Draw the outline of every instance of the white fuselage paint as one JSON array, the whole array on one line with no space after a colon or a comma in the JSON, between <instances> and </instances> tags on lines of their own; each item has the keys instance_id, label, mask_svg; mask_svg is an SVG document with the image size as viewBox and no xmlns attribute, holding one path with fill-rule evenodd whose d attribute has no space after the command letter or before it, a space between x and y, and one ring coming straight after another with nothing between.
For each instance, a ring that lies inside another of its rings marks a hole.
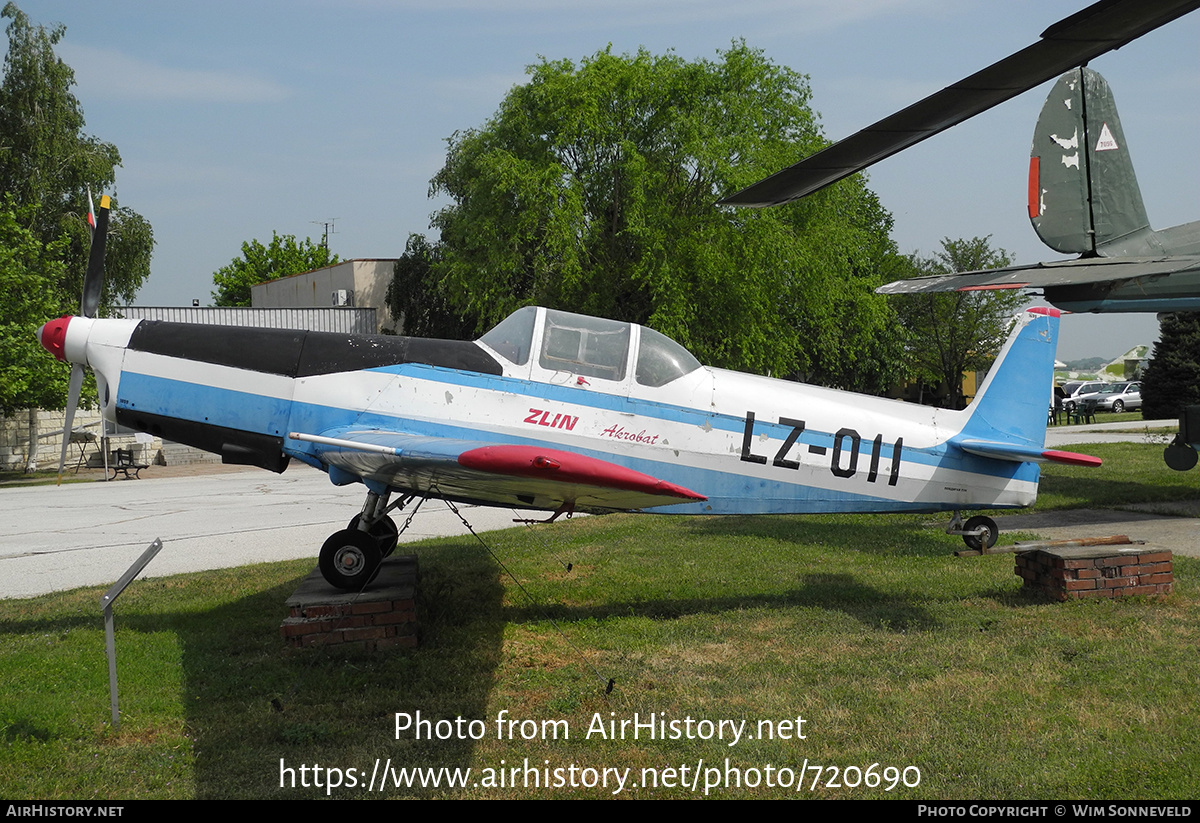
<instances>
[{"instance_id":1,"label":"white fuselage paint","mask_svg":"<svg viewBox=\"0 0 1200 823\"><path fill-rule=\"evenodd\" d=\"M67 335L67 359L88 361L111 393L101 392L105 415L112 418L118 404L136 405L150 400L120 393L126 375L153 378L182 394L193 389L236 404L239 397L270 399L290 404L290 418L274 427L320 435L322 430L359 426L422 436L537 444L598 457L678 483L710 497L709 502L667 505L661 511L730 513L768 511L922 511L968 507L1029 506L1036 497L1037 470L1028 464L987 461L988 471L978 471L946 442L961 432L972 411L955 412L705 367L701 367L661 387L641 386L633 377L632 362L622 382L541 370L533 359L522 367L501 358L503 377L414 364L295 378L127 349L136 321L74 319ZM202 422L238 426L236 415L225 421L207 413ZM186 416L189 410L167 405L171 415Z\"/></svg>"}]
</instances>

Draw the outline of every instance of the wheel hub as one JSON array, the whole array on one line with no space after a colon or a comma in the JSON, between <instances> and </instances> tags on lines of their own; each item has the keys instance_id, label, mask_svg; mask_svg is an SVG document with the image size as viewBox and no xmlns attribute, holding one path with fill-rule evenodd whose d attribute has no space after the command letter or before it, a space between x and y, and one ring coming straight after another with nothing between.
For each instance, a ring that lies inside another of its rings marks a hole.
<instances>
[{"instance_id":1,"label":"wheel hub","mask_svg":"<svg viewBox=\"0 0 1200 823\"><path fill-rule=\"evenodd\" d=\"M335 554L334 560L335 564L344 574L353 575L361 572L365 563L365 559L361 551L355 547L347 546L338 550Z\"/></svg>"}]
</instances>

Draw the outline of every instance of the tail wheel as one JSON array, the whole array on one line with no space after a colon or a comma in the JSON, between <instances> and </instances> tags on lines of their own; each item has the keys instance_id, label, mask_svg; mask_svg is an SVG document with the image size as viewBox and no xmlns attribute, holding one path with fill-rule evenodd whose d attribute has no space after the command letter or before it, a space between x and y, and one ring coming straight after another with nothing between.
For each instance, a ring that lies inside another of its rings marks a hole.
<instances>
[{"instance_id":1,"label":"tail wheel","mask_svg":"<svg viewBox=\"0 0 1200 823\"><path fill-rule=\"evenodd\" d=\"M385 515L371 525L366 533L376 540L382 557L386 558L392 554L396 548L399 530L392 518ZM348 530L358 530L361 519L361 514L354 516L347 526Z\"/></svg>"},{"instance_id":2,"label":"tail wheel","mask_svg":"<svg viewBox=\"0 0 1200 823\"><path fill-rule=\"evenodd\" d=\"M1121 400L1115 400L1113 403L1113 409L1114 413L1122 413L1125 409L1125 403Z\"/></svg>"},{"instance_id":3,"label":"tail wheel","mask_svg":"<svg viewBox=\"0 0 1200 823\"><path fill-rule=\"evenodd\" d=\"M964 532L979 532L975 534L964 534L963 539L967 546L973 550L980 551L994 547L998 537L998 528L994 520L985 516L976 516L967 520L963 528Z\"/></svg>"},{"instance_id":4,"label":"tail wheel","mask_svg":"<svg viewBox=\"0 0 1200 823\"><path fill-rule=\"evenodd\" d=\"M361 590L372 580L379 569L382 558L378 540L367 533L357 530L346 529L335 533L328 538L322 547L319 558L319 568L326 581L336 588L355 591Z\"/></svg>"}]
</instances>

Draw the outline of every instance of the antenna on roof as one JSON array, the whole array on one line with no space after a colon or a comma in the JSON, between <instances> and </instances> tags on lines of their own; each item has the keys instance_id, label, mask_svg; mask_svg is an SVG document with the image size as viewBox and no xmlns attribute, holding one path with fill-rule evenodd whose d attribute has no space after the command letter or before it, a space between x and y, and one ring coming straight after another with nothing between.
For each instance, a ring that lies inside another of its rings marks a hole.
<instances>
[{"instance_id":1,"label":"antenna on roof","mask_svg":"<svg viewBox=\"0 0 1200 823\"><path fill-rule=\"evenodd\" d=\"M327 249L329 248L328 242L328 238L331 233L337 233L335 227L335 223L338 218L332 218L326 221L309 221L314 224L323 226L324 233L323 234L322 246Z\"/></svg>"}]
</instances>

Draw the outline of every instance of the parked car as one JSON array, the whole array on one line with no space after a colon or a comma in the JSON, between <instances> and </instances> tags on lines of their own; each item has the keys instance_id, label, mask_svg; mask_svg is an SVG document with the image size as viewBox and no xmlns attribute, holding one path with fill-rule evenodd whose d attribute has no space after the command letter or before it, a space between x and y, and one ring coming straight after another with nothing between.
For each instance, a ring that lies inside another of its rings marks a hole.
<instances>
[{"instance_id":1,"label":"parked car","mask_svg":"<svg viewBox=\"0 0 1200 823\"><path fill-rule=\"evenodd\" d=\"M1141 409L1140 385L1139 381L1120 384L1113 384L1111 388L1103 392L1097 396L1097 406L1099 410L1111 411L1119 413L1129 409Z\"/></svg>"},{"instance_id":2,"label":"parked car","mask_svg":"<svg viewBox=\"0 0 1200 823\"><path fill-rule=\"evenodd\" d=\"M1063 384L1062 388L1064 393L1063 405L1068 413L1074 411L1077 400L1097 395L1109 384L1102 381L1091 381L1087 382L1077 381L1071 381Z\"/></svg>"}]
</instances>

